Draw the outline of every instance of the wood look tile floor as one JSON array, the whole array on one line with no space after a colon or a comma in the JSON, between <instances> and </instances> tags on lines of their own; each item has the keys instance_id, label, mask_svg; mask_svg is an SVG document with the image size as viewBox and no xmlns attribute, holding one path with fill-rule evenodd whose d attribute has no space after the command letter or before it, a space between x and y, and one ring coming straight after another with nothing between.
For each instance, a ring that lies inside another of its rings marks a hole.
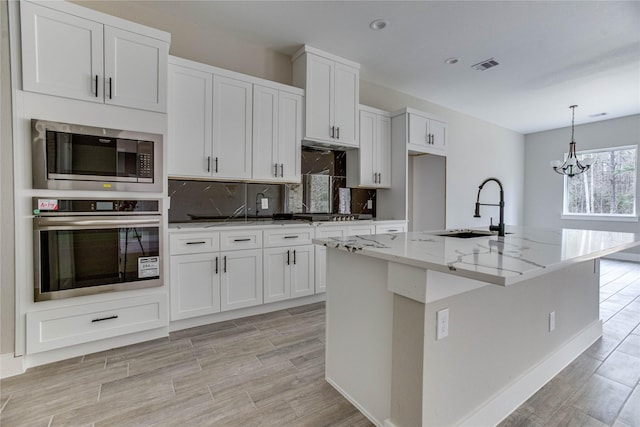
<instances>
[{"instance_id":1,"label":"wood look tile floor","mask_svg":"<svg viewBox=\"0 0 640 427\"><path fill-rule=\"evenodd\" d=\"M29 369L26 373L0 381L0 426L243 426L369 426L373 425L324 380L324 303L319 303L277 312L174 332L167 338L102 352ZM640 264L606 260L601 265L601 316L604 322L604 336L506 419L499 427L526 426L600 426L633 427L640 425Z\"/></svg>"}]
</instances>

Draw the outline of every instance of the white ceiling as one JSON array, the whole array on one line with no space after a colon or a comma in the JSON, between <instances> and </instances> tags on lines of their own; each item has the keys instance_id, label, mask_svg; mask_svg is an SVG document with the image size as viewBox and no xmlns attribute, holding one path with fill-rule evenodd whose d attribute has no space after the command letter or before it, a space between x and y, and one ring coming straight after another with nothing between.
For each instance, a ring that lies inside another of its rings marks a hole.
<instances>
[{"instance_id":1,"label":"white ceiling","mask_svg":"<svg viewBox=\"0 0 640 427\"><path fill-rule=\"evenodd\" d=\"M570 125L571 116L569 105L576 104L576 124L640 113L640 2L634 1L163 1L153 5L181 19L201 25L215 25L244 39L290 55L302 45L306 44L360 63L362 79L380 84L525 134ZM501 65L485 71L475 71L471 65L494 57ZM374 19L386 19L389 24L383 31L373 31L368 26ZM460 57L458 64L448 66L444 61L450 57ZM601 112L606 116L591 117Z\"/></svg>"}]
</instances>

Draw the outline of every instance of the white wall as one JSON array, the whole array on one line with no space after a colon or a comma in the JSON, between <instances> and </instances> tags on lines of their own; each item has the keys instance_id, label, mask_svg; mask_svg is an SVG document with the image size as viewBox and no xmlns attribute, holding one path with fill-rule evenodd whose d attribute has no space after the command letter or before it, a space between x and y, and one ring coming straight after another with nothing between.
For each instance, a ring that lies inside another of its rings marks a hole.
<instances>
[{"instance_id":1,"label":"white wall","mask_svg":"<svg viewBox=\"0 0 640 427\"><path fill-rule=\"evenodd\" d=\"M555 173L548 164L552 160L560 160L567 151L571 134L569 127L525 135L525 183L524 224L528 226L560 228L592 229L599 230L639 232L639 222L626 222L561 219L563 204L563 177ZM578 151L637 144L640 144L640 114L621 118L601 121L583 125L576 125L575 136ZM640 168L638 168L636 195L636 212L640 211L639 197L640 193Z\"/></svg>"},{"instance_id":2,"label":"white wall","mask_svg":"<svg viewBox=\"0 0 640 427\"><path fill-rule=\"evenodd\" d=\"M0 3L0 26L2 30L0 48L0 192L2 199L0 206L0 240L2 244L0 250L0 323L2 327L0 331L0 354L12 353L14 345L15 308L14 253L13 249L14 233L13 227L14 221L13 185L12 130L11 97L9 49L8 17L7 2L3 0Z\"/></svg>"},{"instance_id":3,"label":"white wall","mask_svg":"<svg viewBox=\"0 0 640 427\"><path fill-rule=\"evenodd\" d=\"M365 81L360 82L360 103L391 111L406 107L412 107L439 116L448 122L446 175L446 228L455 228L488 225L490 217L494 217L494 223L498 222L499 213L497 208L485 207L481 210L482 219L473 218L478 187L486 177L496 177L503 183L505 192L505 223L519 226L523 222L524 158L524 136L518 133L400 92ZM498 186L489 182L482 193L482 201L489 203L498 202ZM416 165L423 161L414 161L414 174ZM414 212L421 209L414 206Z\"/></svg>"}]
</instances>

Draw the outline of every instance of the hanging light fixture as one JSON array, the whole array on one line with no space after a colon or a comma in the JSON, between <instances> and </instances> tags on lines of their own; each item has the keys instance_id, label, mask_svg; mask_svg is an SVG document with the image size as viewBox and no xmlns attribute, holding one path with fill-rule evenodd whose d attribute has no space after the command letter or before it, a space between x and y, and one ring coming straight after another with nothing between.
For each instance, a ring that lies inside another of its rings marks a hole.
<instances>
[{"instance_id":1,"label":"hanging light fixture","mask_svg":"<svg viewBox=\"0 0 640 427\"><path fill-rule=\"evenodd\" d=\"M576 143L574 139L574 131L575 109L578 105L573 105L569 107L572 111L571 140L569 147L569 152L567 157L564 161L555 160L550 162L551 167L559 174L565 175L571 177L582 173L588 170L595 160L591 157L585 157L582 161L578 160L576 153Z\"/></svg>"}]
</instances>

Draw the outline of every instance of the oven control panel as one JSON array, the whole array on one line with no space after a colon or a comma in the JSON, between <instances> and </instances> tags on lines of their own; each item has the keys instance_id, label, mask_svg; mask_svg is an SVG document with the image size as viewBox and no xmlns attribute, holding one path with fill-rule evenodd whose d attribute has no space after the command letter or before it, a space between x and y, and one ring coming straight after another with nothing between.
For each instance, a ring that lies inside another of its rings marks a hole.
<instances>
[{"instance_id":1,"label":"oven control panel","mask_svg":"<svg viewBox=\"0 0 640 427\"><path fill-rule=\"evenodd\" d=\"M62 199L40 198L33 198L33 214L41 216L72 215L103 215L142 214L149 215L160 214L160 200L156 199L120 199L116 200L112 199Z\"/></svg>"}]
</instances>

